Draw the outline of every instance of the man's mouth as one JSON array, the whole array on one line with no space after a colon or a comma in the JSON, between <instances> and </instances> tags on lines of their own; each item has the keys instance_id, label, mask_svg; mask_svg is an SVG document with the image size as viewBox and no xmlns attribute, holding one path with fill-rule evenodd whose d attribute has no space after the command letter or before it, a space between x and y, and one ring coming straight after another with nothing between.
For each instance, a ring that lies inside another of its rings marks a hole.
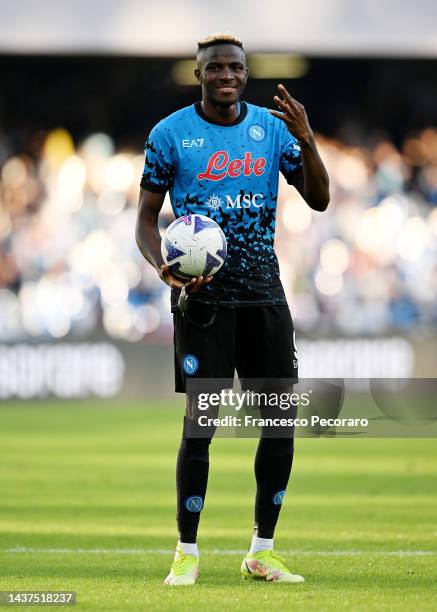
<instances>
[{"instance_id":1,"label":"man's mouth","mask_svg":"<svg viewBox=\"0 0 437 612\"><path fill-rule=\"evenodd\" d=\"M237 89L236 87L226 86L221 86L223 87L218 87L218 91L221 93L226 94L230 94L235 93Z\"/></svg>"}]
</instances>

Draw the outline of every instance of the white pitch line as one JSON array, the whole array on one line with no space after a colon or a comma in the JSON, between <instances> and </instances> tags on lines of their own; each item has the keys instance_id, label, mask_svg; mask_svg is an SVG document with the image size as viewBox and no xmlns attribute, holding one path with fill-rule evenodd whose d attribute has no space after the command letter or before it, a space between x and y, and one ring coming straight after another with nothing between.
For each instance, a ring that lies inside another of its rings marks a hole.
<instances>
[{"instance_id":1,"label":"white pitch line","mask_svg":"<svg viewBox=\"0 0 437 612\"><path fill-rule=\"evenodd\" d=\"M16 547L14 548L0 549L0 553L27 553L36 554L40 553L59 554L100 554L104 555L109 554L146 555L156 554L171 555L175 550L166 549L122 548L115 548L111 549L99 548L44 548ZM426 556L437 556L437 550L408 550L386 551L346 550L322 551L309 551L290 550L286 551L281 551L283 554L307 557L338 557L361 556L382 556L403 557ZM240 555L245 554L248 550L216 549L201 549L202 554L221 555Z\"/></svg>"}]
</instances>

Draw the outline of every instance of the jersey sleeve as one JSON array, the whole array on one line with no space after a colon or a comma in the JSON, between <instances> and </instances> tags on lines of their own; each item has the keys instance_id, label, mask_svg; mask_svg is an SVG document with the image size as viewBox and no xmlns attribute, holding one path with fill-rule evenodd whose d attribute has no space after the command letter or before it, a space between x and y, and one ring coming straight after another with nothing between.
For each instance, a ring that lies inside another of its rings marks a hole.
<instances>
[{"instance_id":1,"label":"jersey sleeve","mask_svg":"<svg viewBox=\"0 0 437 612\"><path fill-rule=\"evenodd\" d=\"M282 128L280 158L280 170L283 175L289 184L292 184L294 176L302 169L302 163L300 146L297 140L287 129L284 124Z\"/></svg>"},{"instance_id":2,"label":"jersey sleeve","mask_svg":"<svg viewBox=\"0 0 437 612\"><path fill-rule=\"evenodd\" d=\"M174 151L165 128L161 124L157 124L150 133L145 144L145 163L141 181L141 188L157 193L164 193L174 184L175 170Z\"/></svg>"}]
</instances>

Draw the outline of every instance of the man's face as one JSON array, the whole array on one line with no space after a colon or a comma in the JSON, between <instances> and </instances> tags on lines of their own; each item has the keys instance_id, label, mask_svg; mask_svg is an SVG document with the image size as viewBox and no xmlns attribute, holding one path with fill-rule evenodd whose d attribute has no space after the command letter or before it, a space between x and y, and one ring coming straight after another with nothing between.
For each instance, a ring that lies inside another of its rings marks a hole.
<instances>
[{"instance_id":1,"label":"man's face","mask_svg":"<svg viewBox=\"0 0 437 612\"><path fill-rule=\"evenodd\" d=\"M195 72L196 77L201 84L204 96L210 101L221 106L230 106L236 102L243 92L247 79L248 73L244 51L235 45L228 45L222 44L207 48L201 51L198 57L198 67Z\"/></svg>"}]
</instances>

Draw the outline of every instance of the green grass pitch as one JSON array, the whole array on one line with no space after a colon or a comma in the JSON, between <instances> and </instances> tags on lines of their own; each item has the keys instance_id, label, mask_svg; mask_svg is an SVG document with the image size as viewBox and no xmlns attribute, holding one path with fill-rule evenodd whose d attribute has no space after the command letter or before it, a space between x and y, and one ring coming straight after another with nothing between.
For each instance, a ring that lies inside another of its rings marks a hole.
<instances>
[{"instance_id":1,"label":"green grass pitch","mask_svg":"<svg viewBox=\"0 0 437 612\"><path fill-rule=\"evenodd\" d=\"M212 444L209 488L200 528L201 574L196 587L171 588L161 585L170 564L176 539L174 467L181 428L182 406L161 403L121 405L97 402L0 404L0 590L75 590L79 609L88 610L306 610L437 610L437 445L435 439L298 439L293 472L276 535L276 548L283 553L291 569L306 576L306 584L288 585L242 582L238 574L243 552L250 542L253 517L254 478L252 468L255 439L216 439Z\"/></svg>"}]
</instances>

